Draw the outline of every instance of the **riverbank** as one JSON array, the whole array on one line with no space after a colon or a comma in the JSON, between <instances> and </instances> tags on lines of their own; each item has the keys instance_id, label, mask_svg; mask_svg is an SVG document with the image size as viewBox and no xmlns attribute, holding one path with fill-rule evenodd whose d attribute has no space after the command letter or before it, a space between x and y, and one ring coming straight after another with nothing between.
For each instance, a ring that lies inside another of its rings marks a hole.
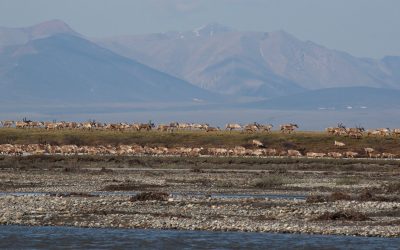
<instances>
[{"instance_id":1,"label":"riverbank","mask_svg":"<svg viewBox=\"0 0 400 250\"><path fill-rule=\"evenodd\" d=\"M45 157L8 157L0 159L0 225L44 225L86 227L174 229L222 231L274 232L395 237L400 237L400 185L398 181L400 170L397 162L384 162L330 161L302 159L214 158L178 158L160 159L152 157L74 157L49 156ZM145 198L135 198L136 194L146 193Z\"/></svg>"}]
</instances>

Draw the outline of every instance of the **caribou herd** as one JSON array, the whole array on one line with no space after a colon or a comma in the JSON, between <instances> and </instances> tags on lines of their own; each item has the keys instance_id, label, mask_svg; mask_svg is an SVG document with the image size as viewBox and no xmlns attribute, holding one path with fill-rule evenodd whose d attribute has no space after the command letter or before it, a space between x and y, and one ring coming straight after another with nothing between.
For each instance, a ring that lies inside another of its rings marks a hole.
<instances>
[{"instance_id":1,"label":"caribou herd","mask_svg":"<svg viewBox=\"0 0 400 250\"><path fill-rule=\"evenodd\" d=\"M177 155L180 156L240 156L273 157L296 157L319 158L327 157L334 158L357 158L361 157L376 158L387 158L392 159L398 157L397 155L385 152L378 152L372 148L364 148L357 151L345 151L346 144L336 140L332 141L334 147L343 150L331 152L307 152L290 149L283 150L272 148L267 148L261 141L253 139L247 143L252 147L236 146L232 148L175 147L176 148L159 147L152 147L136 145L123 145L115 146L109 145L95 146L59 145L39 144L20 145L4 144L0 144L0 155L9 155L13 156L28 155L138 155L171 156ZM22 121L1 121L0 124L5 128L30 129L63 130L73 130L71 129L92 131L94 130L129 131L146 131L155 130L165 132L173 132L179 130L190 131L194 130L210 132L215 131L220 131L220 128L211 126L205 123L200 124L194 123L184 123L172 122L168 124L160 124L157 126L151 122L145 123L101 123L93 121L80 123L76 122L44 122L30 121L25 119ZM363 136L400 136L400 129L379 128L379 129L366 130L360 126L353 128L347 128L341 123L336 127L331 127L326 129L327 133L334 136L346 136L352 138L359 138ZM242 125L235 123L230 123L225 126L225 131L260 132L272 132L273 124L260 124L255 122L246 125ZM294 132L299 126L293 123L279 125L279 132L290 134Z\"/></svg>"},{"instance_id":2,"label":"caribou herd","mask_svg":"<svg viewBox=\"0 0 400 250\"><path fill-rule=\"evenodd\" d=\"M63 121L59 122L42 122L26 120L20 121L9 121L1 121L0 125L5 128L10 128L14 127L20 129L42 128L48 130L76 129L89 130L104 130L127 131L146 131L155 130L167 132L173 132L177 130L196 130L210 132L223 130L219 127L215 127L211 126L207 123L198 123L172 122L168 124L159 124L157 127L153 122L143 123L102 123L93 121L80 123L78 122L67 122ZM235 123L230 123L226 124L225 129L227 131L231 131L236 130L246 132L271 132L273 125L271 124L261 124L254 122L246 125L242 125ZM280 125L280 131L283 133L292 133L299 125L290 123L286 124Z\"/></svg>"},{"instance_id":3,"label":"caribou herd","mask_svg":"<svg viewBox=\"0 0 400 250\"><path fill-rule=\"evenodd\" d=\"M343 124L339 123L337 127L330 127L326 128L326 132L329 134L339 136L345 136L353 138L360 138L363 136L380 136L384 137L393 136L400 136L400 128L396 128L392 129L388 128L383 128L371 129L365 130L363 127L359 126L352 128L346 128Z\"/></svg>"},{"instance_id":4,"label":"caribou herd","mask_svg":"<svg viewBox=\"0 0 400 250\"><path fill-rule=\"evenodd\" d=\"M93 121L85 122L67 122L63 121L59 122L42 122L26 120L20 121L15 121L8 120L4 121L0 121L0 125L5 128L12 128L25 129L40 128L48 130L61 130L65 129L69 130L76 129L92 131L93 130L130 131L146 131L155 130L164 132L185 131L204 131L209 132L220 131L223 130L219 127L210 126L208 123L200 123L172 122L168 124L160 124L156 126L153 122L143 123L128 123L124 122L118 123L102 123ZM325 129L328 134L338 136L345 136L353 138L360 138L363 136L380 136L384 137L389 136L400 136L400 128L388 129L390 128L382 128L365 130L363 127L359 126L352 128L347 128L341 122L335 127L329 127ZM228 123L225 127L225 131L260 132L272 132L273 124L262 124L255 122L246 125L242 125L237 123ZM296 124L292 123L279 125L279 132L290 134L300 127Z\"/></svg>"},{"instance_id":5,"label":"caribou herd","mask_svg":"<svg viewBox=\"0 0 400 250\"><path fill-rule=\"evenodd\" d=\"M65 156L80 155L118 156L143 156L147 155L154 156L176 156L205 157L209 156L228 157L284 157L328 158L359 158L363 157L372 158L380 158L395 159L397 155L390 153L378 153L372 148L364 148L362 153L350 151L342 152L330 152L326 153L316 152L309 152L303 153L298 150L291 149L285 150L280 150L273 148L266 148L263 143L257 140L251 140L251 146L246 147L240 146L236 146L231 148L213 147L206 148L200 147L172 147L168 148L163 146L153 146L155 147L136 145L108 145L88 146L66 145L34 144L23 145L19 144L0 144L0 155L13 156L40 155L61 155Z\"/></svg>"}]
</instances>

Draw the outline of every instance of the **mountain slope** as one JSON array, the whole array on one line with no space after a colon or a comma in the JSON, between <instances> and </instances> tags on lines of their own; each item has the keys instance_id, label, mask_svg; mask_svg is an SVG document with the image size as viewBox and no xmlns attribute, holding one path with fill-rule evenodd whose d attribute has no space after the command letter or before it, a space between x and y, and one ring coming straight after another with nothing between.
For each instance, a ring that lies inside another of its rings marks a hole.
<instances>
[{"instance_id":1,"label":"mountain slope","mask_svg":"<svg viewBox=\"0 0 400 250\"><path fill-rule=\"evenodd\" d=\"M387 56L382 59L382 63L386 66L384 67L390 70L389 71L391 75L391 77L395 82L400 83L400 56Z\"/></svg>"},{"instance_id":2,"label":"mountain slope","mask_svg":"<svg viewBox=\"0 0 400 250\"><path fill-rule=\"evenodd\" d=\"M247 35L230 31L219 27L206 27L194 31L183 33L172 32L168 33L107 39L102 41L96 40L101 45L112 50L117 53L133 58L145 64L183 79L203 88L224 94L270 97L300 92L305 89L292 81L276 74L269 69L263 60L258 49L252 43L259 43L251 39L247 39Z\"/></svg>"},{"instance_id":3,"label":"mountain slope","mask_svg":"<svg viewBox=\"0 0 400 250\"><path fill-rule=\"evenodd\" d=\"M223 93L243 95L271 97L296 93L308 89L357 86L400 89L399 79L393 77L394 72L398 72L400 68L392 64L388 65L384 60L379 60L353 57L347 53L329 49L308 41L304 42L283 31L265 33L259 32L243 32L235 31L217 24L213 24L188 32L172 32L146 35L114 37L94 40L101 45L127 57L133 58L145 64L181 78L206 89Z\"/></svg>"},{"instance_id":4,"label":"mountain slope","mask_svg":"<svg viewBox=\"0 0 400 250\"><path fill-rule=\"evenodd\" d=\"M48 37L52 35L61 34L68 34L77 36L81 36L72 29L65 23L59 20L49 20L51 21L46 21L30 27L16 28L0 27L0 48L3 47L17 45L21 45L33 40Z\"/></svg>"},{"instance_id":5,"label":"mountain slope","mask_svg":"<svg viewBox=\"0 0 400 250\"><path fill-rule=\"evenodd\" d=\"M6 47L0 53L0 100L5 101L12 101L16 103L25 102L45 103L52 102L62 103L125 102L192 102L197 99L206 100L212 99L216 96L184 81L163 73L130 59L120 56L89 41L77 36L66 34L58 34L41 39L31 41L24 45Z\"/></svg>"}]
</instances>

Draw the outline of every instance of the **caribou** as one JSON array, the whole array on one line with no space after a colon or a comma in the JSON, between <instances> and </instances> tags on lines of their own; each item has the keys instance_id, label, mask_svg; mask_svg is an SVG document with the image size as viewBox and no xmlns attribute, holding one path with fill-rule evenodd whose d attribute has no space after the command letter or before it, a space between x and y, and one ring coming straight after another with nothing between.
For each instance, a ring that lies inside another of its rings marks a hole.
<instances>
[{"instance_id":1,"label":"caribou","mask_svg":"<svg viewBox=\"0 0 400 250\"><path fill-rule=\"evenodd\" d=\"M344 147L346 144L342 142L336 141L335 139L334 144L335 146L340 147Z\"/></svg>"},{"instance_id":2,"label":"caribou","mask_svg":"<svg viewBox=\"0 0 400 250\"><path fill-rule=\"evenodd\" d=\"M287 124L284 124L280 125L280 130L282 133L286 133L290 134L295 131L296 128L298 128L298 125L296 124L291 123Z\"/></svg>"},{"instance_id":3,"label":"caribou","mask_svg":"<svg viewBox=\"0 0 400 250\"><path fill-rule=\"evenodd\" d=\"M24 121L19 121L15 122L15 127L18 128L22 129L28 127L28 123Z\"/></svg>"},{"instance_id":4,"label":"caribou","mask_svg":"<svg viewBox=\"0 0 400 250\"><path fill-rule=\"evenodd\" d=\"M157 126L157 130L160 131L164 132L167 131L172 131L171 126L169 125L161 124Z\"/></svg>"},{"instance_id":5,"label":"caribou","mask_svg":"<svg viewBox=\"0 0 400 250\"><path fill-rule=\"evenodd\" d=\"M259 130L266 132L271 132L271 131L273 127L273 125L271 124L266 124L264 125L259 125Z\"/></svg>"},{"instance_id":6,"label":"caribou","mask_svg":"<svg viewBox=\"0 0 400 250\"><path fill-rule=\"evenodd\" d=\"M288 156L291 157L301 157L302 155L300 151L296 150L288 150L287 153Z\"/></svg>"},{"instance_id":7,"label":"caribou","mask_svg":"<svg viewBox=\"0 0 400 250\"><path fill-rule=\"evenodd\" d=\"M393 136L397 136L396 137L400 135L400 129L398 128L396 128L392 130L392 131Z\"/></svg>"},{"instance_id":8,"label":"caribou","mask_svg":"<svg viewBox=\"0 0 400 250\"><path fill-rule=\"evenodd\" d=\"M335 158L342 158L343 156L343 154L338 152L328 152L327 155L328 157Z\"/></svg>"},{"instance_id":9,"label":"caribou","mask_svg":"<svg viewBox=\"0 0 400 250\"><path fill-rule=\"evenodd\" d=\"M308 152L307 151L306 156L309 158L321 158L326 156L326 154L324 153Z\"/></svg>"},{"instance_id":10,"label":"caribou","mask_svg":"<svg viewBox=\"0 0 400 250\"><path fill-rule=\"evenodd\" d=\"M251 141L252 145L253 145L257 147L264 147L264 145L261 141L254 139Z\"/></svg>"},{"instance_id":11,"label":"caribou","mask_svg":"<svg viewBox=\"0 0 400 250\"><path fill-rule=\"evenodd\" d=\"M367 131L367 136L390 136L391 134L391 132L389 128L379 128L377 129L367 130L366 133Z\"/></svg>"},{"instance_id":12,"label":"caribou","mask_svg":"<svg viewBox=\"0 0 400 250\"><path fill-rule=\"evenodd\" d=\"M207 127L206 132L213 132L220 131L220 128L218 127Z\"/></svg>"},{"instance_id":13,"label":"caribou","mask_svg":"<svg viewBox=\"0 0 400 250\"><path fill-rule=\"evenodd\" d=\"M354 158L358 156L358 153L356 152L351 151L347 151L342 154L347 158Z\"/></svg>"},{"instance_id":14,"label":"caribou","mask_svg":"<svg viewBox=\"0 0 400 250\"><path fill-rule=\"evenodd\" d=\"M141 123L140 125L139 123L139 127L138 131L144 130L149 131L154 127L155 127L154 123L147 123L145 124Z\"/></svg>"},{"instance_id":15,"label":"caribou","mask_svg":"<svg viewBox=\"0 0 400 250\"><path fill-rule=\"evenodd\" d=\"M245 125L244 127L244 131L247 132L254 132L258 131L258 130L260 126L257 122L253 122L255 123Z\"/></svg>"},{"instance_id":16,"label":"caribou","mask_svg":"<svg viewBox=\"0 0 400 250\"><path fill-rule=\"evenodd\" d=\"M225 130L229 130L230 131L238 129L242 129L242 126L239 124L233 123L230 123L226 124Z\"/></svg>"},{"instance_id":17,"label":"caribou","mask_svg":"<svg viewBox=\"0 0 400 250\"><path fill-rule=\"evenodd\" d=\"M0 124L5 128L10 128L14 125L14 121L8 120L4 121L0 121Z\"/></svg>"},{"instance_id":18,"label":"caribou","mask_svg":"<svg viewBox=\"0 0 400 250\"><path fill-rule=\"evenodd\" d=\"M391 153L387 153L385 152L381 154L382 159L383 158L387 158L392 159L396 157L396 155Z\"/></svg>"},{"instance_id":19,"label":"caribou","mask_svg":"<svg viewBox=\"0 0 400 250\"><path fill-rule=\"evenodd\" d=\"M372 148L367 147L369 148L364 148L364 150L368 157L371 158L372 157L375 150Z\"/></svg>"},{"instance_id":20,"label":"caribou","mask_svg":"<svg viewBox=\"0 0 400 250\"><path fill-rule=\"evenodd\" d=\"M171 156L198 157L203 155L216 156L231 156L242 157L246 156L261 157L287 156L292 157L302 157L302 152L293 149L285 151L283 150L279 151L273 148L258 148L252 149L241 146L236 146L233 148L211 148L205 149L201 147L178 147L174 148L141 146L136 144L130 145L123 145L113 146L109 145L87 146L67 145L33 144L22 145L16 144L0 144L0 155L14 156L31 155L78 155L82 154L87 155L104 155L127 156L139 155L162 156ZM326 157L337 158L357 158L359 153L350 151L344 152L330 152L326 153L320 152L305 152L306 158L319 158ZM391 153L376 153L373 148L365 148L364 150L369 158L385 158L392 159L398 155Z\"/></svg>"}]
</instances>

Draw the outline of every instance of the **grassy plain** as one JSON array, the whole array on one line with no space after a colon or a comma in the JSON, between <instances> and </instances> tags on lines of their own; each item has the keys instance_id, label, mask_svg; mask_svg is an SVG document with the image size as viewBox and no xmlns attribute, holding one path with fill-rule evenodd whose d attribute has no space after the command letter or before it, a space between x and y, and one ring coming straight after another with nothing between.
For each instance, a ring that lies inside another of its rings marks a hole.
<instances>
[{"instance_id":1,"label":"grassy plain","mask_svg":"<svg viewBox=\"0 0 400 250\"><path fill-rule=\"evenodd\" d=\"M6 129L0 129L0 144L24 144L47 143L54 145L75 144L79 146L86 145L104 145L137 144L143 146L188 147L219 147L232 148L236 146L252 147L251 142L252 139L260 140L267 148L273 148L280 150L296 149L303 153L308 152L354 151L364 155L364 147L372 147L378 152L384 152L400 154L400 138L388 137L369 137L365 136L359 139L344 137L333 136L323 132L304 132L300 131L289 135L275 131L271 133L248 133L236 131L229 132L225 131L215 132L193 131L161 132L157 131L141 132L127 131L123 132L115 131L100 131L96 130L92 131L72 130L47 131L43 129ZM339 149L333 145L335 140L343 142L347 145Z\"/></svg>"}]
</instances>

